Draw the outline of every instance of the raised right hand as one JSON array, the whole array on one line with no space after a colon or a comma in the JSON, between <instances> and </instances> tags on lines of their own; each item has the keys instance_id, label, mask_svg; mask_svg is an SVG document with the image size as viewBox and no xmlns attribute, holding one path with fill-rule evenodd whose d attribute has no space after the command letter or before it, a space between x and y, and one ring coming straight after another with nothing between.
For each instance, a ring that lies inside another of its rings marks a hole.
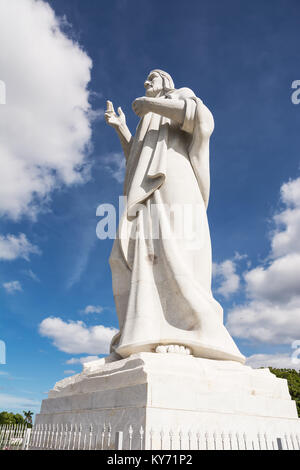
<instances>
[{"instance_id":1,"label":"raised right hand","mask_svg":"<svg viewBox=\"0 0 300 470\"><path fill-rule=\"evenodd\" d=\"M118 114L120 115L117 115L114 109L113 104L111 101L107 101L107 108L105 114L105 119L108 124L117 129L125 125L126 125L126 118L120 106L118 109Z\"/></svg>"}]
</instances>

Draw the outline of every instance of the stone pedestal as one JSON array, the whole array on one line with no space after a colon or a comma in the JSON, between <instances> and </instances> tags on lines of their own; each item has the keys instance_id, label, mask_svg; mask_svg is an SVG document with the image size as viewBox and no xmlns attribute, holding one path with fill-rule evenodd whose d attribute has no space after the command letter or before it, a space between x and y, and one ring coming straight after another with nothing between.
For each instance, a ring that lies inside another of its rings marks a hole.
<instances>
[{"instance_id":1,"label":"stone pedestal","mask_svg":"<svg viewBox=\"0 0 300 470\"><path fill-rule=\"evenodd\" d=\"M122 431L126 434L130 425L137 431L142 425L145 432L145 448L161 448L163 439L163 448L170 448L170 430L173 439L172 448L197 448L207 432L211 437L215 432L219 439L222 433L244 434L250 443L260 432L261 436L267 435L269 439L284 438L284 435L300 434L300 421L297 416L296 406L290 397L286 380L277 378L267 369L254 369L236 362L204 359L176 354L139 353L122 360L110 363L100 360L85 364L83 372L58 382L49 393L49 398L43 401L40 414L36 416L36 424L67 424L98 425L110 422L113 432ZM133 448L139 448L139 435L134 433Z\"/></svg>"}]
</instances>

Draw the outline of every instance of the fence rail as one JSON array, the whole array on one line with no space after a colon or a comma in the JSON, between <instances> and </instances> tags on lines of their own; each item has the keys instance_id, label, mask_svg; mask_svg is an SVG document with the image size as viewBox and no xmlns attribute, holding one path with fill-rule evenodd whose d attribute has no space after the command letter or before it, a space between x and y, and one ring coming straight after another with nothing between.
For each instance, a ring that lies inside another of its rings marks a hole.
<instances>
[{"instance_id":1,"label":"fence rail","mask_svg":"<svg viewBox=\"0 0 300 470\"><path fill-rule=\"evenodd\" d=\"M259 433L250 436L246 433L234 432L209 433L209 432L175 430L169 429L151 430L146 434L143 427L137 428L130 426L124 431L113 431L110 423L102 426L70 425L64 424L44 425L35 425L32 429L22 425L0 425L0 450L111 450L132 450L136 449L163 450L300 450L300 439L298 434L294 433L285 434L281 437L271 436L266 433Z\"/></svg>"}]
</instances>

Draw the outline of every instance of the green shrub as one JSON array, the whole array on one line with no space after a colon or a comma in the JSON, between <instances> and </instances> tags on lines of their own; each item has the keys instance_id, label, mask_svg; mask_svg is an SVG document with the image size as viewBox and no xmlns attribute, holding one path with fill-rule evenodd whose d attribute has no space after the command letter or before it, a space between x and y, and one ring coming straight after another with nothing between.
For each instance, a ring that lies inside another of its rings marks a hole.
<instances>
[{"instance_id":1,"label":"green shrub","mask_svg":"<svg viewBox=\"0 0 300 470\"><path fill-rule=\"evenodd\" d=\"M293 369L278 369L269 367L270 371L277 376L277 377L287 379L288 383L290 394L292 398L296 403L298 412L298 416L300 417L300 372L297 371Z\"/></svg>"}]
</instances>

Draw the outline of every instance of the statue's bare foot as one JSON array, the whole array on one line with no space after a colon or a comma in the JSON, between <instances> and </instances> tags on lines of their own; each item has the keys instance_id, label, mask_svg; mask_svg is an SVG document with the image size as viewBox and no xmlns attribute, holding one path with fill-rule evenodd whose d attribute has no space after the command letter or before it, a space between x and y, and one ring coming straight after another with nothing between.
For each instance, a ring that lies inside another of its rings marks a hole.
<instances>
[{"instance_id":1,"label":"statue's bare foot","mask_svg":"<svg viewBox=\"0 0 300 470\"><path fill-rule=\"evenodd\" d=\"M175 344L177 345L158 345L155 350L156 353L173 353L185 355L190 355L191 353L191 349L185 346Z\"/></svg>"}]
</instances>

